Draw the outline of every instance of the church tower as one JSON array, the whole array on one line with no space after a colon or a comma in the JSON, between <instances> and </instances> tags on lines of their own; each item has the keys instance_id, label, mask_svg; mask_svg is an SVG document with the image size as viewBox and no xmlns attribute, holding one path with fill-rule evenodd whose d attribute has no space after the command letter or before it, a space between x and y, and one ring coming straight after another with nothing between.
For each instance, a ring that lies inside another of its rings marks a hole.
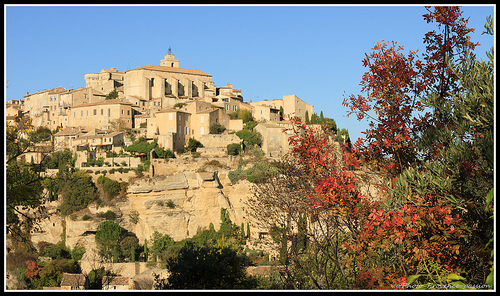
<instances>
[{"instance_id":1,"label":"church tower","mask_svg":"<svg viewBox=\"0 0 500 296\"><path fill-rule=\"evenodd\" d=\"M169 46L168 52L169 53L165 55L163 61L162 59L160 65L162 66L179 68L179 60L177 59L175 59L175 55L171 53L171 49Z\"/></svg>"}]
</instances>

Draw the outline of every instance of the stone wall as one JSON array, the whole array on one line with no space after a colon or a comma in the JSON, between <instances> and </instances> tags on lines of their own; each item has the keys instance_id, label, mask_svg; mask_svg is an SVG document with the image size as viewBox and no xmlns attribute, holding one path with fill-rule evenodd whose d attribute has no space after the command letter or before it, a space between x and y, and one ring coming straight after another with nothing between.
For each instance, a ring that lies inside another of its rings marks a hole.
<instances>
[{"instance_id":1,"label":"stone wall","mask_svg":"<svg viewBox=\"0 0 500 296\"><path fill-rule=\"evenodd\" d=\"M207 148L226 148L228 144L235 143L241 143L242 140L235 134L209 134L205 135L201 135L199 141Z\"/></svg>"}]
</instances>

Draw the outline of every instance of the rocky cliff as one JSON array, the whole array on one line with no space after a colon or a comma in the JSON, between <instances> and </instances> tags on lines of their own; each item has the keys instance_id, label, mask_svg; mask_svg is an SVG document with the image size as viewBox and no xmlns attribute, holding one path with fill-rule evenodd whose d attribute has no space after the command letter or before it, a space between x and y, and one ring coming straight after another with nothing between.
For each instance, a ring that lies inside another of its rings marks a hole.
<instances>
[{"instance_id":1,"label":"rocky cliff","mask_svg":"<svg viewBox=\"0 0 500 296\"><path fill-rule=\"evenodd\" d=\"M250 193L251 182L242 181L232 186L227 176L233 165L229 158L218 158L219 166L207 166L208 159L176 159L165 162L155 162L156 172L155 176L146 176L129 183L126 197L114 199L113 204L99 207L95 204L91 204L88 208L70 216L64 219L55 214L58 203L54 202L47 206L48 211L54 213L49 218L41 221L41 231L32 232L32 240L35 244L41 241L56 243L64 238L67 246L73 247L78 243L84 246L89 250L95 248L94 236L100 223L105 220L98 215L109 210L116 214L115 222L129 232L135 234L141 243L150 238L154 231L167 234L177 241L194 235L198 231L209 227L211 222L218 229L220 222L220 208L226 208L232 221L238 225L249 222L244 215L244 202ZM138 212L138 218L135 222L130 218L133 212ZM85 221L81 218L85 215L91 219ZM119 174L113 177L118 178Z\"/></svg>"}]
</instances>

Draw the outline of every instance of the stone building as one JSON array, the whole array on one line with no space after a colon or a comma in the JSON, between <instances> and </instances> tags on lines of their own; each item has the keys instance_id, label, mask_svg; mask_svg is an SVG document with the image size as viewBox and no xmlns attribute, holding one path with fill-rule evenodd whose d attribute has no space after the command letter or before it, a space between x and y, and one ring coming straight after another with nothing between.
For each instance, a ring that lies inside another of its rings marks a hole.
<instances>
[{"instance_id":1,"label":"stone building","mask_svg":"<svg viewBox=\"0 0 500 296\"><path fill-rule=\"evenodd\" d=\"M69 126L80 126L90 130L91 129L111 129L121 123L121 128L134 128L133 116L134 110L131 103L122 101L118 99L106 100L94 103L78 105L79 106L73 106L69 112L68 118Z\"/></svg>"},{"instance_id":2,"label":"stone building","mask_svg":"<svg viewBox=\"0 0 500 296\"><path fill-rule=\"evenodd\" d=\"M86 83L86 88L93 89L107 94L115 89L123 98L123 85L124 81L125 73L124 71L119 71L115 68L111 68L109 69L103 69L98 73L88 73L84 74L84 78Z\"/></svg>"},{"instance_id":3,"label":"stone building","mask_svg":"<svg viewBox=\"0 0 500 296\"><path fill-rule=\"evenodd\" d=\"M283 130L292 128L292 124L287 121L276 122L270 121L272 122L262 122L258 124L255 128L262 136L262 143L261 148L265 155L271 157L276 158L281 156L285 154L289 149L288 138L294 133L290 130L285 131Z\"/></svg>"},{"instance_id":4,"label":"stone building","mask_svg":"<svg viewBox=\"0 0 500 296\"><path fill-rule=\"evenodd\" d=\"M283 118L288 119L298 117L303 121L305 120L305 116L306 110L310 117L313 113L313 105L308 104L299 98L295 95L286 95L281 99L276 99L269 101L263 101L256 104L264 104L277 109L283 108Z\"/></svg>"},{"instance_id":5,"label":"stone building","mask_svg":"<svg viewBox=\"0 0 500 296\"><path fill-rule=\"evenodd\" d=\"M185 98L189 99L196 98L201 98L214 96L216 89L212 81L212 75L206 73L200 70L178 68L178 60L175 59L173 54L167 54L165 59L161 61L161 66L149 64L138 68L125 71L123 88L125 98L134 97L139 97L149 102L150 100L160 98L168 100L168 97L173 98ZM168 106L163 101L162 106Z\"/></svg>"},{"instance_id":6,"label":"stone building","mask_svg":"<svg viewBox=\"0 0 500 296\"><path fill-rule=\"evenodd\" d=\"M63 273L63 277L60 286L62 291L63 290L85 290L89 289L89 281L87 277L83 274L79 274Z\"/></svg>"},{"instance_id":7,"label":"stone building","mask_svg":"<svg viewBox=\"0 0 500 296\"><path fill-rule=\"evenodd\" d=\"M124 276L103 276L102 283L102 290L131 290L133 284L130 277Z\"/></svg>"},{"instance_id":8,"label":"stone building","mask_svg":"<svg viewBox=\"0 0 500 296\"><path fill-rule=\"evenodd\" d=\"M173 151L177 151L179 148L184 147L189 139L191 132L191 122L190 117L193 115L179 109L166 109L155 113L156 121L156 130L155 134L159 136L170 136L168 137L160 137L158 141L160 145ZM167 140L173 142L168 144ZM150 126L148 124L148 132Z\"/></svg>"}]
</instances>

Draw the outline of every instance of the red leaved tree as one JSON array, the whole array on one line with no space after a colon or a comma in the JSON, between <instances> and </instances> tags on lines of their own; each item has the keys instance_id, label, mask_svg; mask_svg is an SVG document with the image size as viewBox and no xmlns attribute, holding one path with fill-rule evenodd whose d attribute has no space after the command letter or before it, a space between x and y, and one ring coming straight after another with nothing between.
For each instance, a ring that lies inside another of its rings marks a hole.
<instances>
[{"instance_id":1,"label":"red leaved tree","mask_svg":"<svg viewBox=\"0 0 500 296\"><path fill-rule=\"evenodd\" d=\"M407 54L403 53L404 48L394 43L379 42L372 48L373 52L366 55L362 65L369 69L362 77L362 90L366 95L352 95L344 99L343 105L349 108L348 115L356 114L359 121L368 116L371 120L363 141L356 142L355 149L367 161L376 161L383 164L394 175L401 173L405 168L417 165L420 161L434 157L438 149L446 145L438 139L433 139L435 143L422 148L416 139L423 136L432 137L432 131L450 122L447 115L431 116L434 109L450 96L459 90L458 76L450 69L448 62L460 63L464 59L467 52L473 49L477 44L472 43L467 35L474 30L466 27L467 21L463 19L459 8L443 6L432 9L427 6L428 14L423 15L427 22L437 22L440 32L433 31L426 34L424 40L427 45L423 60L418 59L417 51L411 51ZM428 92L437 90L441 95L439 99L432 102L422 100Z\"/></svg>"}]
</instances>

